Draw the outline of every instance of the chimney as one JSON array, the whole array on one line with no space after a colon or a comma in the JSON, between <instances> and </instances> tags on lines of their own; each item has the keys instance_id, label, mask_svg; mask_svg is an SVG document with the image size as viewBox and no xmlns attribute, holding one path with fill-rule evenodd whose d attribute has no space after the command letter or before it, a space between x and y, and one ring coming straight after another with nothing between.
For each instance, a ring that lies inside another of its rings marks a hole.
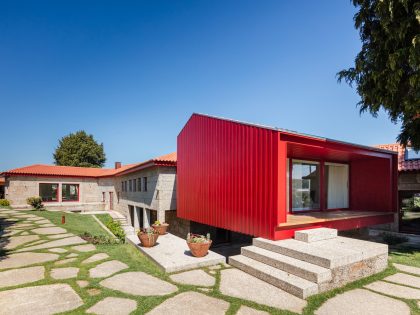
<instances>
[{"instance_id":1,"label":"chimney","mask_svg":"<svg viewBox=\"0 0 420 315\"><path fill-rule=\"evenodd\" d=\"M121 162L115 162L115 169L117 169L121 168Z\"/></svg>"}]
</instances>

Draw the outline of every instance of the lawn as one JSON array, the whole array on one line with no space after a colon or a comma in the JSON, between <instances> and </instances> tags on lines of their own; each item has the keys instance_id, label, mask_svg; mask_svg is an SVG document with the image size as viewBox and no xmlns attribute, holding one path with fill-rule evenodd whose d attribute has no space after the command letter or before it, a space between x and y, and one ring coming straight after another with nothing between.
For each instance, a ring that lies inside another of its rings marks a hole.
<instances>
[{"instance_id":1,"label":"lawn","mask_svg":"<svg viewBox=\"0 0 420 315\"><path fill-rule=\"evenodd\" d=\"M129 244L96 245L96 252L79 253L71 249L67 252L59 255L61 259L73 252L79 254L76 261L66 264L61 267L76 267L80 268L79 276L75 279L61 280L55 280L50 277L50 270L58 267L52 262L42 264L47 268L46 278L30 285L37 285L59 283L69 283L84 301L84 305L75 311L68 312L62 314L85 314L85 310L89 308L107 296L124 297L136 300L139 308L132 314L145 314L168 298L185 291L194 291L206 294L213 297L230 302L230 307L227 312L228 315L236 314L241 305L244 305L273 314L294 314L290 312L277 309L252 302L224 295L219 291L220 271L227 267L222 266L220 270L215 271L216 284L207 293L194 286L176 284L170 280L169 275L157 268L155 264ZM89 269L103 261L82 266L81 261L99 252L109 254L108 260L118 260L128 265L129 268L123 271L142 271L177 285L178 291L170 295L163 296L139 297L108 289L99 285L100 279L89 278ZM310 297L307 306L302 314L312 314L327 300L338 294L357 288L361 288L367 284L382 279L398 271L392 266L392 262L420 267L420 252L397 248L390 255L389 266L385 271L367 278L349 284L345 287ZM60 212L38 211L27 211L27 213L35 214L48 219L54 224L65 228L71 233L78 235L87 232L97 236L109 236L92 216ZM410 306L412 314L420 315L420 311L414 300L402 300ZM84 288L79 287L75 280L84 280L89 281L89 285ZM110 219L105 216L98 216L103 223ZM66 223L62 226L61 221L62 215L65 215ZM97 291L97 295L91 295L92 289ZM201 268L206 272L211 273L208 268ZM27 286L23 285L7 289L17 288Z\"/></svg>"}]
</instances>

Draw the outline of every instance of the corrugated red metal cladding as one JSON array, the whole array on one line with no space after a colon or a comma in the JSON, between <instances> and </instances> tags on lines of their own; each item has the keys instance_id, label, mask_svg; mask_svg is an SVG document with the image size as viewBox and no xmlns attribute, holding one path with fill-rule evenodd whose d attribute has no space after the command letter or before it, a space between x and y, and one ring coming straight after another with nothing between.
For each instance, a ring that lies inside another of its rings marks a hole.
<instances>
[{"instance_id":1,"label":"corrugated red metal cladding","mask_svg":"<svg viewBox=\"0 0 420 315\"><path fill-rule=\"evenodd\" d=\"M178 136L177 187L177 212L179 217L205 224L250 235L274 239L283 237L276 232L276 228L279 224L287 221L287 215L290 210L287 206L287 158L346 163L350 165L350 210L385 211L395 212L397 208L397 155L389 151L373 148L271 128L198 114L193 114ZM325 202L321 194L321 211L325 209ZM352 228L351 224L346 228Z\"/></svg>"},{"instance_id":2,"label":"corrugated red metal cladding","mask_svg":"<svg viewBox=\"0 0 420 315\"><path fill-rule=\"evenodd\" d=\"M199 115L193 115L178 137L177 194L177 209L179 217L202 223L251 235L256 235L273 239L274 231L273 227L277 225L279 201L278 196L279 182L279 131L267 129Z\"/></svg>"}]
</instances>

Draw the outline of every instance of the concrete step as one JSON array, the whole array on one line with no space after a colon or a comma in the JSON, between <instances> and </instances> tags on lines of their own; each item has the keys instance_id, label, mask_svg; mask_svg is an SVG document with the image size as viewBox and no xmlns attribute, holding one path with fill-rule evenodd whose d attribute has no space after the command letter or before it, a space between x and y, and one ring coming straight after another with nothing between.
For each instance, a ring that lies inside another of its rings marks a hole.
<instances>
[{"instance_id":1,"label":"concrete step","mask_svg":"<svg viewBox=\"0 0 420 315\"><path fill-rule=\"evenodd\" d=\"M253 238L253 245L261 248L294 258L298 260L302 260L322 267L330 269L350 264L361 260L362 258L361 252L354 250L337 246L337 244L333 246L328 246L330 240L311 243L307 243L291 239L276 241L269 240L261 238Z\"/></svg>"},{"instance_id":2,"label":"concrete step","mask_svg":"<svg viewBox=\"0 0 420 315\"><path fill-rule=\"evenodd\" d=\"M254 246L249 246L245 247L242 247L241 251L242 255L253 259L271 266L286 272L318 284L330 281L332 279L331 270L300 260L274 252Z\"/></svg>"},{"instance_id":3,"label":"concrete step","mask_svg":"<svg viewBox=\"0 0 420 315\"><path fill-rule=\"evenodd\" d=\"M275 286L300 298L305 298L318 293L318 285L305 279L296 276L248 257L241 255L237 255L229 257L229 264L242 270L247 273Z\"/></svg>"},{"instance_id":4,"label":"concrete step","mask_svg":"<svg viewBox=\"0 0 420 315\"><path fill-rule=\"evenodd\" d=\"M304 242L309 243L326 240L336 238L337 236L337 231L336 229L326 228L314 228L316 229L312 229L297 231L294 234L295 241L296 240Z\"/></svg>"}]
</instances>

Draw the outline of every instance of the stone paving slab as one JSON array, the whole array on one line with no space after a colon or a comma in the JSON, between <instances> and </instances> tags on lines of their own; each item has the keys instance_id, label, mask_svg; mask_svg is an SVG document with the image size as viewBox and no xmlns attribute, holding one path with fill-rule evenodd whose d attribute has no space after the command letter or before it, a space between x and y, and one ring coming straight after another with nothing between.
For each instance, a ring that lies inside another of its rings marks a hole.
<instances>
[{"instance_id":1,"label":"stone paving slab","mask_svg":"<svg viewBox=\"0 0 420 315\"><path fill-rule=\"evenodd\" d=\"M353 315L397 315L410 315L410 308L404 302L362 289L355 289L336 296L326 301L319 309L315 311L315 315L334 315L338 314Z\"/></svg>"},{"instance_id":2,"label":"stone paving slab","mask_svg":"<svg viewBox=\"0 0 420 315\"><path fill-rule=\"evenodd\" d=\"M110 289L120 291L124 293L141 296L167 295L175 292L179 289L174 285L155 277L147 274L143 272L126 272L119 274L115 275L100 282L100 285Z\"/></svg>"},{"instance_id":3,"label":"stone paving slab","mask_svg":"<svg viewBox=\"0 0 420 315\"><path fill-rule=\"evenodd\" d=\"M420 289L420 277L418 277L402 273L399 273L392 275L385 278L384 280L400 284L418 288Z\"/></svg>"},{"instance_id":4,"label":"stone paving slab","mask_svg":"<svg viewBox=\"0 0 420 315\"><path fill-rule=\"evenodd\" d=\"M137 308L137 301L125 298L110 297L106 297L106 298L100 301L86 311L86 313L92 313L100 315L128 315Z\"/></svg>"},{"instance_id":5,"label":"stone paving slab","mask_svg":"<svg viewBox=\"0 0 420 315\"><path fill-rule=\"evenodd\" d=\"M46 240L42 239L34 242L29 243L31 244L27 244L23 247L34 246L40 244L45 243L48 241Z\"/></svg>"},{"instance_id":6,"label":"stone paving slab","mask_svg":"<svg viewBox=\"0 0 420 315\"><path fill-rule=\"evenodd\" d=\"M57 226L51 223L47 223L49 224L42 224L38 226L42 228L56 227Z\"/></svg>"},{"instance_id":7,"label":"stone paving slab","mask_svg":"<svg viewBox=\"0 0 420 315\"><path fill-rule=\"evenodd\" d=\"M151 315L159 315L163 314L180 315L192 314L209 315L224 315L229 307L229 303L223 300L218 299L196 292L184 292L166 300L151 311L146 314Z\"/></svg>"},{"instance_id":8,"label":"stone paving slab","mask_svg":"<svg viewBox=\"0 0 420 315\"><path fill-rule=\"evenodd\" d=\"M85 280L77 280L76 283L77 283L79 287L83 288L88 286L89 284L89 282Z\"/></svg>"},{"instance_id":9,"label":"stone paving slab","mask_svg":"<svg viewBox=\"0 0 420 315\"><path fill-rule=\"evenodd\" d=\"M37 266L33 267L30 267L17 269L13 269L1 272L0 273L0 288L20 285L30 283L44 279L45 268L42 266Z\"/></svg>"},{"instance_id":10,"label":"stone paving slab","mask_svg":"<svg viewBox=\"0 0 420 315\"><path fill-rule=\"evenodd\" d=\"M111 260L113 261L108 261L100 264L94 267L89 270L89 276L92 278L96 278L107 277L115 273L128 268L129 267L125 264L117 260Z\"/></svg>"},{"instance_id":11,"label":"stone paving slab","mask_svg":"<svg viewBox=\"0 0 420 315\"><path fill-rule=\"evenodd\" d=\"M211 251L204 257L199 258L191 256L186 240L169 233L159 236L156 247L146 248L139 245L139 240L137 235L127 235L126 239L135 246L140 251L152 260L164 271L168 273L182 271L224 263L226 261L225 257L216 253Z\"/></svg>"},{"instance_id":12,"label":"stone paving slab","mask_svg":"<svg viewBox=\"0 0 420 315\"><path fill-rule=\"evenodd\" d=\"M66 264L71 263L77 260L77 258L67 258L69 259L65 259L55 262L55 265L62 265Z\"/></svg>"},{"instance_id":13,"label":"stone paving slab","mask_svg":"<svg viewBox=\"0 0 420 315\"><path fill-rule=\"evenodd\" d=\"M0 260L0 269L18 268L35 264L43 263L56 260L60 257L56 254L46 253L38 253L30 252L28 253L21 253L11 254L5 257Z\"/></svg>"},{"instance_id":14,"label":"stone paving slab","mask_svg":"<svg viewBox=\"0 0 420 315\"><path fill-rule=\"evenodd\" d=\"M270 315L267 312L258 310L242 305L236 314L237 315Z\"/></svg>"},{"instance_id":15,"label":"stone paving slab","mask_svg":"<svg viewBox=\"0 0 420 315\"><path fill-rule=\"evenodd\" d=\"M85 245L73 246L72 249L80 252L88 252L96 250L96 247L95 246L91 244L89 244Z\"/></svg>"},{"instance_id":16,"label":"stone paving slab","mask_svg":"<svg viewBox=\"0 0 420 315\"><path fill-rule=\"evenodd\" d=\"M35 223L40 224L48 224L52 222L46 219L42 219L44 220L40 220Z\"/></svg>"},{"instance_id":17,"label":"stone paving slab","mask_svg":"<svg viewBox=\"0 0 420 315\"><path fill-rule=\"evenodd\" d=\"M68 246L76 244L86 243L86 241L81 238L77 236L73 236L75 237L64 238L66 239L60 239L48 242L43 244L32 246L18 250L19 251L28 251L42 249L46 249L55 247Z\"/></svg>"},{"instance_id":18,"label":"stone paving slab","mask_svg":"<svg viewBox=\"0 0 420 315\"><path fill-rule=\"evenodd\" d=\"M0 314L37 314L48 315L73 310L83 305L83 301L71 287L69 284L54 284L52 285L48 285L28 287L5 291L0 292Z\"/></svg>"},{"instance_id":19,"label":"stone paving slab","mask_svg":"<svg viewBox=\"0 0 420 315\"><path fill-rule=\"evenodd\" d=\"M284 309L295 312L301 313L307 303L306 301L284 291L244 272L237 269L226 269L221 271L221 275L220 290L222 294L247 300L277 308Z\"/></svg>"},{"instance_id":20,"label":"stone paving slab","mask_svg":"<svg viewBox=\"0 0 420 315\"><path fill-rule=\"evenodd\" d=\"M51 252L56 253L63 253L67 252L67 250L62 248L53 248L48 250Z\"/></svg>"},{"instance_id":21,"label":"stone paving slab","mask_svg":"<svg viewBox=\"0 0 420 315\"><path fill-rule=\"evenodd\" d=\"M418 275L420 276L420 268L416 267L410 266L394 263L393 265L399 270L405 272Z\"/></svg>"},{"instance_id":22,"label":"stone paving slab","mask_svg":"<svg viewBox=\"0 0 420 315\"><path fill-rule=\"evenodd\" d=\"M55 268L51 270L51 277L55 279L66 279L73 278L77 277L79 270L79 268L73 267L68 267L66 268Z\"/></svg>"},{"instance_id":23,"label":"stone paving slab","mask_svg":"<svg viewBox=\"0 0 420 315\"><path fill-rule=\"evenodd\" d=\"M40 239L39 236L35 235L29 235L25 236L15 236L8 238L4 240L4 242L5 243L0 243L0 248L3 248L8 250L13 249L26 243L32 242ZM2 244L3 244L5 245L3 246Z\"/></svg>"},{"instance_id":24,"label":"stone paving slab","mask_svg":"<svg viewBox=\"0 0 420 315\"><path fill-rule=\"evenodd\" d=\"M420 299L420 290L408 287L395 284L382 281L377 281L372 283L365 286L365 288L369 289L376 292L393 296L400 298L411 299Z\"/></svg>"},{"instance_id":25,"label":"stone paving slab","mask_svg":"<svg viewBox=\"0 0 420 315\"><path fill-rule=\"evenodd\" d=\"M204 271L199 269L195 270L193 270L180 273L172 275L170 277L172 281L182 284L200 286L213 286L215 283L215 278L211 276Z\"/></svg>"},{"instance_id":26,"label":"stone paving slab","mask_svg":"<svg viewBox=\"0 0 420 315\"><path fill-rule=\"evenodd\" d=\"M47 238L52 239L66 238L68 237L77 236L71 233L65 233L63 234L51 235L47 235Z\"/></svg>"},{"instance_id":27,"label":"stone paving slab","mask_svg":"<svg viewBox=\"0 0 420 315\"><path fill-rule=\"evenodd\" d=\"M67 230L63 228L59 227L42 227L31 230L31 232L38 234L45 235L67 233Z\"/></svg>"},{"instance_id":28,"label":"stone paving slab","mask_svg":"<svg viewBox=\"0 0 420 315\"><path fill-rule=\"evenodd\" d=\"M65 257L68 258L78 257L79 255L75 253L72 253L68 255Z\"/></svg>"},{"instance_id":29,"label":"stone paving slab","mask_svg":"<svg viewBox=\"0 0 420 315\"><path fill-rule=\"evenodd\" d=\"M95 262L109 258L109 255L105 253L97 253L99 254L94 254L94 255L88 258L83 261L82 260L82 264L87 264Z\"/></svg>"}]
</instances>

